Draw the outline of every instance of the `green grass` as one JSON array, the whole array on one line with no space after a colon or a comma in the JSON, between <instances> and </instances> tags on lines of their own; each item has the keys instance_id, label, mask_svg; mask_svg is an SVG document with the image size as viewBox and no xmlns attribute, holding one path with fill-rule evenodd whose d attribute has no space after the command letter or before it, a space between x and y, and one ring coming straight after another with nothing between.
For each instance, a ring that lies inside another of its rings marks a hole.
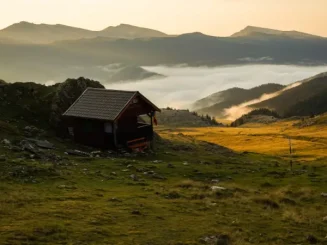
<instances>
[{"instance_id":1,"label":"green grass","mask_svg":"<svg viewBox=\"0 0 327 245\"><path fill-rule=\"evenodd\" d=\"M139 157L116 157L105 159L88 159L69 157L59 163L33 161L25 159L23 153L13 153L1 147L0 155L6 155L7 161L0 163L0 244L159 244L200 244L200 239L209 235L225 234L231 238L232 244L308 244L307 236L311 235L317 238L320 244L326 244L327 227L323 220L327 213L325 208L327 199L320 196L320 192L327 192L327 167L324 162L295 163L293 173L289 169L288 163L276 158L252 153L246 154L229 154L210 151L192 137L172 136L174 144L162 144L154 155ZM227 189L213 191L211 187L217 185ZM157 173L156 177L143 173L151 171ZM136 175L139 181L132 181L131 174ZM188 146L182 150L177 150L181 145ZM220 180L216 184L211 180ZM158 176L166 178L161 180Z\"/></svg>"}]
</instances>

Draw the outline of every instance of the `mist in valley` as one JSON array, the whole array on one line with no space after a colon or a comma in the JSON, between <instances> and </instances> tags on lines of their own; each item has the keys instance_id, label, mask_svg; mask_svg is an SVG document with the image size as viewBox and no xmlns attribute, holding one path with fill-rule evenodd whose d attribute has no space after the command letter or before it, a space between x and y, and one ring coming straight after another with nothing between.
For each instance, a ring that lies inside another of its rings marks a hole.
<instances>
[{"instance_id":1,"label":"mist in valley","mask_svg":"<svg viewBox=\"0 0 327 245\"><path fill-rule=\"evenodd\" d=\"M160 107L171 107L181 109L192 109L192 103L213 93L234 87L238 87L247 89L267 83L278 83L284 85L288 85L297 81L305 79L315 75L319 73L327 71L327 66L302 66L280 65L248 65L244 66L228 66L212 68L204 67L187 67L183 66L175 67L160 66L152 67L142 67L145 69L152 72L164 75L162 79L148 79L140 81L112 83L105 83L106 88L110 89L133 90L139 91L146 96Z\"/></svg>"}]
</instances>

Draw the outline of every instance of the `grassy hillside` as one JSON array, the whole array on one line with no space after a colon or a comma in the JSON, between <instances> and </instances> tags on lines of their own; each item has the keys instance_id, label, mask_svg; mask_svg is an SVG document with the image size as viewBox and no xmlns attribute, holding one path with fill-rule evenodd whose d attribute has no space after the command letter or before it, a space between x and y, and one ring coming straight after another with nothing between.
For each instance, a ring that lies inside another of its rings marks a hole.
<instances>
[{"instance_id":1,"label":"grassy hillside","mask_svg":"<svg viewBox=\"0 0 327 245\"><path fill-rule=\"evenodd\" d=\"M272 84L266 84L250 89L234 88L219 92L213 94L194 103L193 106L195 108L200 112L198 113L203 113L213 115L220 117L224 117L224 109L228 108L235 105L238 105L245 102L256 99L266 93L273 93L280 90L286 86L270 83Z\"/></svg>"},{"instance_id":2,"label":"grassy hillside","mask_svg":"<svg viewBox=\"0 0 327 245\"><path fill-rule=\"evenodd\" d=\"M99 82L81 77L77 79L68 79L62 83L51 86L47 86L30 82L20 83L7 83L1 80L0 81L0 120L3 121L15 124L31 125L46 129L50 129L50 120L54 127L60 120L62 114L84 91L88 87L104 88Z\"/></svg>"},{"instance_id":3,"label":"grassy hillside","mask_svg":"<svg viewBox=\"0 0 327 245\"><path fill-rule=\"evenodd\" d=\"M326 111L327 95L327 74L324 73L303 81L301 85L285 91L278 96L262 102L257 104L251 105L251 107L256 108L262 108L266 107L274 110L281 115L286 116L290 116L318 114Z\"/></svg>"},{"instance_id":4,"label":"grassy hillside","mask_svg":"<svg viewBox=\"0 0 327 245\"><path fill-rule=\"evenodd\" d=\"M256 109L242 116L233 122L231 124L232 127L238 127L245 124L250 123L269 123L276 122L280 117L276 112L265 108L259 108L261 109Z\"/></svg>"},{"instance_id":5,"label":"grassy hillside","mask_svg":"<svg viewBox=\"0 0 327 245\"><path fill-rule=\"evenodd\" d=\"M215 121L215 119L211 117L203 115L203 116L195 112L191 112L188 110L179 110L168 108L170 109L162 109L162 111L156 115L159 124L174 128L175 127L197 127L218 126L222 126L222 125Z\"/></svg>"},{"instance_id":6,"label":"grassy hillside","mask_svg":"<svg viewBox=\"0 0 327 245\"><path fill-rule=\"evenodd\" d=\"M161 126L156 128L155 152L139 154L102 151L77 145L72 142L54 137L49 130L34 137L54 143L54 149L42 149L35 146L26 134L25 115L30 115L32 122L42 121L48 106L45 99L50 96L59 110L68 105L59 103L73 100L84 86L102 86L96 82L82 78L51 87L47 87L30 83L7 84L1 81L0 91L5 88L2 94L0 120L0 190L0 244L31 244L35 245L54 244L131 244L178 245L182 244L235 245L265 244L270 245L299 244L325 244L327 231L325 215L327 167L326 163L327 125L320 124L326 117L318 118L319 124L303 127L296 125L299 121L285 121L267 125L255 125L245 128L194 127L184 128ZM288 137L292 138L294 150L293 169L289 170ZM68 155L69 149L78 149L87 153L87 157ZM19 119L18 114L25 116Z\"/></svg>"},{"instance_id":7,"label":"grassy hillside","mask_svg":"<svg viewBox=\"0 0 327 245\"><path fill-rule=\"evenodd\" d=\"M56 144L56 149L43 154L56 154L56 160L31 159L30 154L10 150L6 145L0 145L0 187L3 194L0 198L0 244L154 244L158 245L175 244L233 244L237 245L258 244L276 245L293 244L324 244L327 231L325 224L325 198L319 194L325 191L327 168L324 161L317 161L307 164L296 159L292 173L289 169L288 161L279 158L251 153L238 154L222 147L200 141L204 138L209 141L229 141L230 145L241 146L241 139L248 143L242 144L248 151L256 145L257 149L268 150L262 143L267 142L273 150L283 151L284 144L280 144L280 149L272 140L281 130L280 125L269 130L261 128L243 129L216 128L204 129L158 129L159 134L168 141L162 140L158 142L156 154L139 156L102 153L100 157L86 158L68 156L63 153L69 147L75 147L51 138L46 138ZM307 140L299 137L294 143L296 151L300 152L299 143ZM300 131L290 128L284 133L290 133L295 137ZM261 144L254 144L253 140L258 138ZM313 128L306 130L306 135L313 132ZM252 133L261 134L256 137L248 135ZM263 142L267 137L271 139Z\"/></svg>"}]
</instances>

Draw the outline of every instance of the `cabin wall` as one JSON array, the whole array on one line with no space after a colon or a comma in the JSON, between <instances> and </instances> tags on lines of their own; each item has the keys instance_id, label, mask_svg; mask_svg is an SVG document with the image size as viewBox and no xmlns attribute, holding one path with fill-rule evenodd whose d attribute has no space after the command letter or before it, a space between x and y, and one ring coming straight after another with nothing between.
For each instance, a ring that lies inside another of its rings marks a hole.
<instances>
[{"instance_id":1,"label":"cabin wall","mask_svg":"<svg viewBox=\"0 0 327 245\"><path fill-rule=\"evenodd\" d=\"M110 122L105 122L105 121L86 119L72 118L67 121L67 126L69 134L73 137L75 142L82 144L99 148L105 148L109 149L114 147L113 124Z\"/></svg>"}]
</instances>

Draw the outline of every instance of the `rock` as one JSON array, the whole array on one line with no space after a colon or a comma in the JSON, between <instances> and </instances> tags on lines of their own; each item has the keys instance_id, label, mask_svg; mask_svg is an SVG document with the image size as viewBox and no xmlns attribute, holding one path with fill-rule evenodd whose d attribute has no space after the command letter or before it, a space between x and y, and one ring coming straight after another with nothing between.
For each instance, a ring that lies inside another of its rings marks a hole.
<instances>
[{"instance_id":1,"label":"rock","mask_svg":"<svg viewBox=\"0 0 327 245\"><path fill-rule=\"evenodd\" d=\"M174 168L176 167L172 164L170 163L166 166L169 168Z\"/></svg>"},{"instance_id":2,"label":"rock","mask_svg":"<svg viewBox=\"0 0 327 245\"><path fill-rule=\"evenodd\" d=\"M132 174L131 176L130 174L130 178L134 181L138 181L138 177L136 175Z\"/></svg>"},{"instance_id":3,"label":"rock","mask_svg":"<svg viewBox=\"0 0 327 245\"><path fill-rule=\"evenodd\" d=\"M307 236L307 241L311 244L317 244L318 243L318 239L314 236L310 234L310 235Z\"/></svg>"},{"instance_id":4,"label":"rock","mask_svg":"<svg viewBox=\"0 0 327 245\"><path fill-rule=\"evenodd\" d=\"M153 163L158 164L156 163L161 163L163 161L159 160L154 160Z\"/></svg>"},{"instance_id":5,"label":"rock","mask_svg":"<svg viewBox=\"0 0 327 245\"><path fill-rule=\"evenodd\" d=\"M125 168L129 169L134 167L134 166L130 164Z\"/></svg>"},{"instance_id":6,"label":"rock","mask_svg":"<svg viewBox=\"0 0 327 245\"><path fill-rule=\"evenodd\" d=\"M37 154L39 153L39 149L38 148L34 146L35 145L31 143L26 140L24 140L20 142L20 144L22 148L22 150L27 151L33 154Z\"/></svg>"},{"instance_id":7,"label":"rock","mask_svg":"<svg viewBox=\"0 0 327 245\"><path fill-rule=\"evenodd\" d=\"M322 198L323 197L327 197L327 193L321 193Z\"/></svg>"},{"instance_id":8,"label":"rock","mask_svg":"<svg viewBox=\"0 0 327 245\"><path fill-rule=\"evenodd\" d=\"M211 182L213 183L217 183L221 180L217 179L212 179Z\"/></svg>"},{"instance_id":9,"label":"rock","mask_svg":"<svg viewBox=\"0 0 327 245\"><path fill-rule=\"evenodd\" d=\"M327 222L327 216L322 219L324 220L322 221Z\"/></svg>"},{"instance_id":10,"label":"rock","mask_svg":"<svg viewBox=\"0 0 327 245\"><path fill-rule=\"evenodd\" d=\"M32 142L37 146L44 149L54 149L54 145L48 141L46 140L42 140L30 139L26 139L30 142Z\"/></svg>"},{"instance_id":11,"label":"rock","mask_svg":"<svg viewBox=\"0 0 327 245\"><path fill-rule=\"evenodd\" d=\"M221 190L226 190L226 188L219 186L212 186L211 189L212 191Z\"/></svg>"},{"instance_id":12,"label":"rock","mask_svg":"<svg viewBox=\"0 0 327 245\"><path fill-rule=\"evenodd\" d=\"M184 162L183 164L184 166L188 166L189 165L188 162Z\"/></svg>"},{"instance_id":13,"label":"rock","mask_svg":"<svg viewBox=\"0 0 327 245\"><path fill-rule=\"evenodd\" d=\"M155 174L152 175L152 178L161 180L165 180L167 179L163 176L159 175L155 173Z\"/></svg>"},{"instance_id":14,"label":"rock","mask_svg":"<svg viewBox=\"0 0 327 245\"><path fill-rule=\"evenodd\" d=\"M117 176L117 173L115 172L111 172L111 175L116 176Z\"/></svg>"},{"instance_id":15,"label":"rock","mask_svg":"<svg viewBox=\"0 0 327 245\"><path fill-rule=\"evenodd\" d=\"M123 202L121 200L115 197L114 197L110 199L109 200L109 201L114 202Z\"/></svg>"},{"instance_id":16,"label":"rock","mask_svg":"<svg viewBox=\"0 0 327 245\"><path fill-rule=\"evenodd\" d=\"M8 146L12 144L11 143L8 139L4 139L0 142L3 144Z\"/></svg>"},{"instance_id":17,"label":"rock","mask_svg":"<svg viewBox=\"0 0 327 245\"><path fill-rule=\"evenodd\" d=\"M199 240L204 244L213 245L227 245L231 244L230 237L227 235L222 234L222 235L207 236Z\"/></svg>"},{"instance_id":18,"label":"rock","mask_svg":"<svg viewBox=\"0 0 327 245\"><path fill-rule=\"evenodd\" d=\"M45 133L45 131L38 128L34 126L26 126L24 129L24 134L27 136L34 136L38 135L38 136L46 134Z\"/></svg>"},{"instance_id":19,"label":"rock","mask_svg":"<svg viewBox=\"0 0 327 245\"><path fill-rule=\"evenodd\" d=\"M67 150L67 153L70 155L72 155L84 157L90 157L91 155L89 153L77 150Z\"/></svg>"}]
</instances>

